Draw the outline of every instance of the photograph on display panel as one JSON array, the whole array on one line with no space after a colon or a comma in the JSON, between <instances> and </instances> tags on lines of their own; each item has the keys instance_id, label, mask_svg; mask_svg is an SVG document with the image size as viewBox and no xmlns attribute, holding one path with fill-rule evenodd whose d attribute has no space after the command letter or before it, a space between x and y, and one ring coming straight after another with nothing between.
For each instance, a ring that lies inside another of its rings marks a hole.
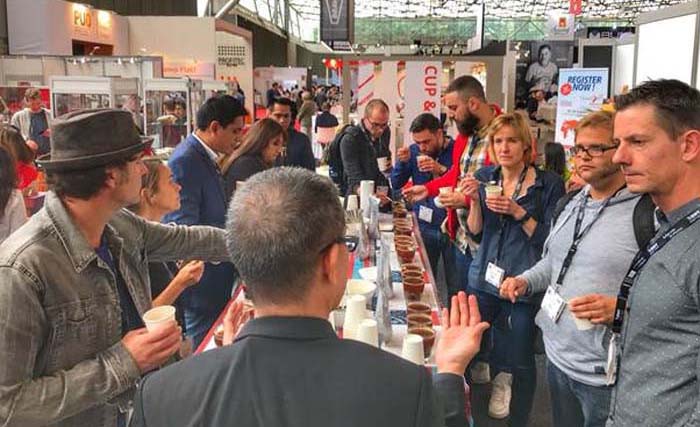
<instances>
[{"instance_id":1,"label":"photograph on display panel","mask_svg":"<svg viewBox=\"0 0 700 427\"><path fill-rule=\"evenodd\" d=\"M517 54L515 100L516 109L526 109L529 97L538 89L544 92L545 100L557 95L557 85L559 69L564 68L571 68L573 64L573 56L574 43L569 41L528 41L514 43Z\"/></svg>"}]
</instances>

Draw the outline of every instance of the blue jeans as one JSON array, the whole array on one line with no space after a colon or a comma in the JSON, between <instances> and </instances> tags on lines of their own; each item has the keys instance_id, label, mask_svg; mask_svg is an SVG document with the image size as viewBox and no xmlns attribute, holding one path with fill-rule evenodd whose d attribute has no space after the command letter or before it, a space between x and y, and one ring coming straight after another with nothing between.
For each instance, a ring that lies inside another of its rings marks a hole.
<instances>
[{"instance_id":1,"label":"blue jeans","mask_svg":"<svg viewBox=\"0 0 700 427\"><path fill-rule=\"evenodd\" d=\"M493 376L500 372L509 372L513 374L512 393L510 408L509 426L526 426L531 412L536 386L536 369L534 353L534 343L536 335L536 326L533 320L540 306L534 304L520 303L514 304L488 293L477 291L476 295L482 319L495 326L491 329L492 335L483 337L480 357L482 361L487 359L491 366L491 372Z\"/></svg>"},{"instance_id":2,"label":"blue jeans","mask_svg":"<svg viewBox=\"0 0 700 427\"><path fill-rule=\"evenodd\" d=\"M185 334L193 340L193 349L195 351L205 337L207 333L215 323L220 313L213 313L215 312L206 313L199 310L193 310L190 308L186 308L184 314L186 329Z\"/></svg>"},{"instance_id":3,"label":"blue jeans","mask_svg":"<svg viewBox=\"0 0 700 427\"><path fill-rule=\"evenodd\" d=\"M465 255L459 254L460 258L457 261L457 256L453 251L458 250L450 241L448 236L443 233L439 228L435 226L431 227L421 224L420 228L421 234L426 250L431 268L436 281L438 281L438 268L442 259L445 281L444 283L437 283L439 297L443 306L449 307L449 298L460 290L463 290L466 284L466 275L460 277L460 274L465 274L471 261L471 256L467 259ZM460 263L459 268L455 263Z\"/></svg>"},{"instance_id":4,"label":"blue jeans","mask_svg":"<svg viewBox=\"0 0 700 427\"><path fill-rule=\"evenodd\" d=\"M612 388L605 386L591 386L572 379L547 359L547 377L549 385L552 409L553 426L580 427L604 427L608 416Z\"/></svg>"}]
</instances>

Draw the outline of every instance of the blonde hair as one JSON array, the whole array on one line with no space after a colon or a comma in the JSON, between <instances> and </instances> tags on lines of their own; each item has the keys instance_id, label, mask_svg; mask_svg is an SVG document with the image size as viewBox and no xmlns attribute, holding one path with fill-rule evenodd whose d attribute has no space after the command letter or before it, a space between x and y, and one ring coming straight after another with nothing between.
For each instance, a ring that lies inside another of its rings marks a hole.
<instances>
[{"instance_id":1,"label":"blonde hair","mask_svg":"<svg viewBox=\"0 0 700 427\"><path fill-rule=\"evenodd\" d=\"M510 113L501 115L495 118L486 130L486 137L488 140L488 148L491 159L496 163L499 163L493 145L493 139L494 135L507 126L512 128L523 146L523 162L530 165L532 146L532 136L529 125L529 121L521 113Z\"/></svg>"},{"instance_id":2,"label":"blonde hair","mask_svg":"<svg viewBox=\"0 0 700 427\"><path fill-rule=\"evenodd\" d=\"M592 112L583 117L578 123L575 128L576 137L582 130L590 128L603 129L609 131L611 136L613 132L614 112L602 110L600 111Z\"/></svg>"}]
</instances>

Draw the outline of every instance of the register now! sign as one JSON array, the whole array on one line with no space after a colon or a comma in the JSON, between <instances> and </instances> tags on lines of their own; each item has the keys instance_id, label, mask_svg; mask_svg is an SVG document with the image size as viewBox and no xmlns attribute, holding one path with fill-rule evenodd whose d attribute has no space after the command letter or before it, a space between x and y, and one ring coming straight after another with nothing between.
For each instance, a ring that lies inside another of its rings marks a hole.
<instances>
[{"instance_id":1,"label":"register now! sign","mask_svg":"<svg viewBox=\"0 0 700 427\"><path fill-rule=\"evenodd\" d=\"M428 62L406 61L406 78L404 84L404 99L405 105L404 112L404 146L414 143L413 142L410 131L410 124L419 114L426 113L430 113L440 118L441 97L440 76L443 63L434 61Z\"/></svg>"}]
</instances>

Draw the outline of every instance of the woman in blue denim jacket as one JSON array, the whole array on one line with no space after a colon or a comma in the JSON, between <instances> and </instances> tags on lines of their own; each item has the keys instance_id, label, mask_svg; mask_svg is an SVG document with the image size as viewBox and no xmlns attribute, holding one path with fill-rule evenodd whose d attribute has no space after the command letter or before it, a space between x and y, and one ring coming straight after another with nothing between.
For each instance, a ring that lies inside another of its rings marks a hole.
<instances>
[{"instance_id":1,"label":"woman in blue denim jacket","mask_svg":"<svg viewBox=\"0 0 700 427\"><path fill-rule=\"evenodd\" d=\"M498 402L491 402L489 411L493 416L504 417L510 412L510 426L526 426L531 408L536 384L536 373L533 347L536 333L534 319L540 304L528 297L519 298L515 304L500 298L499 287L504 277L519 274L533 266L541 257L544 242L548 234L552 216L556 203L565 192L562 179L554 173L539 170L530 164L531 154L531 138L527 119L517 114L508 114L495 118L487 132L491 157L499 164L480 169L474 176L465 178L460 185L471 198L471 207L468 219L468 229L473 236L481 236L481 244L470 267L468 289L477 296L483 319L491 324L499 315L507 319L506 334L495 333L496 346L491 356L492 373L508 370L512 373L512 398L509 412L506 398L499 409ZM494 395L499 387L508 387L508 376L497 376L494 382Z\"/></svg>"}]
</instances>

